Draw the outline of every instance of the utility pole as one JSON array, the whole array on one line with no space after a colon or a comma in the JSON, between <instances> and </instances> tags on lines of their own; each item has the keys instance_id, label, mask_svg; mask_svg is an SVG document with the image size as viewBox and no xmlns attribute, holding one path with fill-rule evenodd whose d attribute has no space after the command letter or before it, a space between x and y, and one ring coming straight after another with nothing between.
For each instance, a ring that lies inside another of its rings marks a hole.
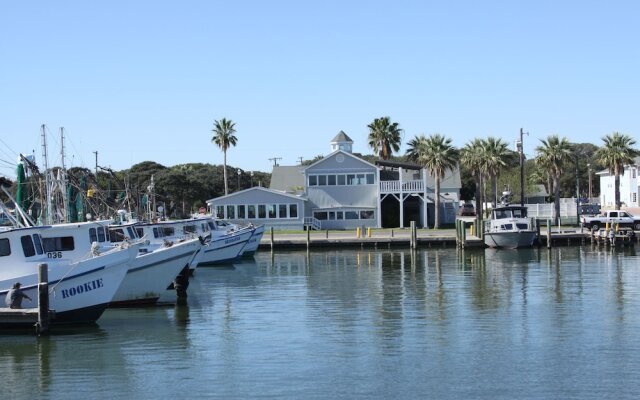
<instances>
[{"instance_id":1,"label":"utility pole","mask_svg":"<svg viewBox=\"0 0 640 400\"><path fill-rule=\"evenodd\" d=\"M274 167L278 166L278 165L277 161L283 159L280 157L272 157L274 158L269 158L269 160L274 162Z\"/></svg>"},{"instance_id":2,"label":"utility pole","mask_svg":"<svg viewBox=\"0 0 640 400\"><path fill-rule=\"evenodd\" d=\"M579 155L576 151L576 217L577 225L580 226L580 199L579 178Z\"/></svg>"},{"instance_id":3,"label":"utility pole","mask_svg":"<svg viewBox=\"0 0 640 400\"><path fill-rule=\"evenodd\" d=\"M520 190L521 206L524 207L524 161L523 138L523 128L521 128L520 133L518 145L519 154L520 168ZM526 134L528 135L528 131Z\"/></svg>"},{"instance_id":4,"label":"utility pole","mask_svg":"<svg viewBox=\"0 0 640 400\"><path fill-rule=\"evenodd\" d=\"M303 157L298 157L300 165L302 165L303 161Z\"/></svg>"},{"instance_id":5,"label":"utility pole","mask_svg":"<svg viewBox=\"0 0 640 400\"><path fill-rule=\"evenodd\" d=\"M591 203L592 195L592 187L591 168L591 164L589 163L587 164L588 170L588 194L589 198L588 202Z\"/></svg>"},{"instance_id":6,"label":"utility pole","mask_svg":"<svg viewBox=\"0 0 640 400\"><path fill-rule=\"evenodd\" d=\"M95 176L96 186L97 186L98 168L98 151L97 151L92 152L95 154Z\"/></svg>"}]
</instances>

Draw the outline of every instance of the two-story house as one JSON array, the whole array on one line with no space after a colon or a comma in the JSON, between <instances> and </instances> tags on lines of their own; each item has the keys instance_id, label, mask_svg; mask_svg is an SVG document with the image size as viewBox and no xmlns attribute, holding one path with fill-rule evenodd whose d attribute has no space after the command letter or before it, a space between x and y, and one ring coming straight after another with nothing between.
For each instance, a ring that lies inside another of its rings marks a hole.
<instances>
[{"instance_id":1,"label":"two-story house","mask_svg":"<svg viewBox=\"0 0 640 400\"><path fill-rule=\"evenodd\" d=\"M318 229L353 229L357 227L408 227L411 220L421 227L432 225L434 212L434 179L427 170L415 164L380 161L373 164L353 154L352 149L353 142L343 131L330 142L332 153L308 166L274 167L269 190L258 186L207 201L210 210L219 217L237 222L251 222L283 229L301 229L306 226ZM460 180L459 169L446 174L441 184L441 214L443 223L453 223L459 200Z\"/></svg>"}]
</instances>

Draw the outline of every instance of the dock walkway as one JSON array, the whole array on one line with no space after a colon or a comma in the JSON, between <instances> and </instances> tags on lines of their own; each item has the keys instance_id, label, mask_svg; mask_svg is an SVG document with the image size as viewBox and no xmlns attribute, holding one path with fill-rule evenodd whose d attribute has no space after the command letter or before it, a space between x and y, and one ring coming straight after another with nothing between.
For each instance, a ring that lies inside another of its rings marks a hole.
<instances>
[{"instance_id":1,"label":"dock walkway","mask_svg":"<svg viewBox=\"0 0 640 400\"><path fill-rule=\"evenodd\" d=\"M410 246L411 232L408 228L391 229L380 230L372 229L370 237L366 234L358 237L356 231L310 231L309 236L309 248L345 247L405 247ZM260 249L282 249L307 248L307 233L285 233L274 230L273 237L268 229L261 240ZM417 247L456 246L456 229L417 229ZM552 245L583 244L589 240L591 234L587 229L580 233L580 227L558 231L552 230L551 235ZM465 247L485 248L484 242L477 237L467 234ZM547 236L546 230L541 230L539 240L540 246L546 246Z\"/></svg>"}]
</instances>

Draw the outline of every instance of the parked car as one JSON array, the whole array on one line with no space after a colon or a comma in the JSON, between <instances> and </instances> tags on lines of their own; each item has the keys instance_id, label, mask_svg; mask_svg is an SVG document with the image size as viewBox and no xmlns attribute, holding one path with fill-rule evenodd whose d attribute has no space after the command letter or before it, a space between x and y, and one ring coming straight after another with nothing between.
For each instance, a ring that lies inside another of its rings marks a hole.
<instances>
[{"instance_id":1,"label":"parked car","mask_svg":"<svg viewBox=\"0 0 640 400\"><path fill-rule=\"evenodd\" d=\"M460 206L459 213L460 216L474 216L476 215L474 205L471 203L464 203L464 204Z\"/></svg>"}]
</instances>

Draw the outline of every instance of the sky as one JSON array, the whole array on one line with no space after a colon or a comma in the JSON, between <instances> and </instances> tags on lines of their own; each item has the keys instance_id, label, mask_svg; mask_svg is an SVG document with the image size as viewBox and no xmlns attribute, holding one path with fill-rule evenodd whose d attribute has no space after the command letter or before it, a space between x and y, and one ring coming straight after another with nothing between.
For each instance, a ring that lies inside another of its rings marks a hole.
<instances>
[{"instance_id":1,"label":"sky","mask_svg":"<svg viewBox=\"0 0 640 400\"><path fill-rule=\"evenodd\" d=\"M96 150L99 165L121 171L146 160L169 166L187 163L223 164L223 152L211 142L214 121L227 117L236 123L237 146L228 149L227 164L248 171L270 172L276 157L280 165L292 165L331 152L329 142L342 130L354 140L354 152L369 154L367 125L377 118L387 115L404 130L402 155L408 141L417 135L439 133L451 138L454 146L461 147L474 138L499 137L512 145L524 128L524 152L532 158L541 139L556 133L572 142L600 144L602 136L618 131L636 138L640 131L640 23L640 1L453 1L275 1L33 1L0 1L0 174L13 179L18 153L33 154L37 163L43 165L41 125L46 124L49 166L61 165L60 127L65 129L65 166L94 168Z\"/></svg>"}]
</instances>

